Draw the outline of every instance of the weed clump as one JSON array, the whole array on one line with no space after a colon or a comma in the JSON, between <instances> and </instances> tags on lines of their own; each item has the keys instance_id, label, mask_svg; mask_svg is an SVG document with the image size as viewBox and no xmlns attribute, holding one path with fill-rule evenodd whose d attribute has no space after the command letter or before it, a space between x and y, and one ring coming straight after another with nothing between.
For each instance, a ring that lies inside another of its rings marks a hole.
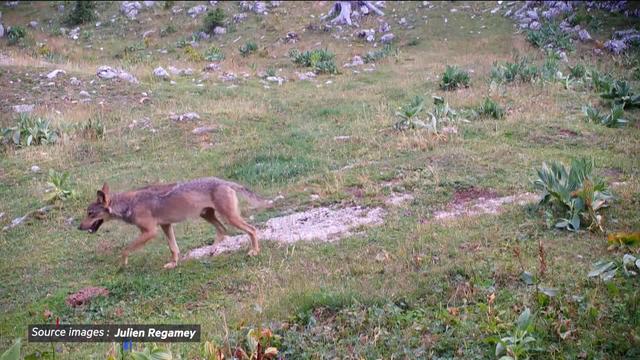
<instances>
[{"instance_id":1,"label":"weed clump","mask_svg":"<svg viewBox=\"0 0 640 360\"><path fill-rule=\"evenodd\" d=\"M246 43L242 45L239 49L240 54L244 57L246 57L256 52L258 48L257 44L255 42L251 41L247 41Z\"/></svg>"},{"instance_id":2,"label":"weed clump","mask_svg":"<svg viewBox=\"0 0 640 360\"><path fill-rule=\"evenodd\" d=\"M222 8L219 7L212 11L208 11L206 15L203 20L203 25L206 32L212 33L216 27L220 27L224 25L224 21L226 16Z\"/></svg>"},{"instance_id":3,"label":"weed clump","mask_svg":"<svg viewBox=\"0 0 640 360\"><path fill-rule=\"evenodd\" d=\"M70 25L78 25L90 22L94 20L95 16L94 12L95 4L93 1L75 1L74 7L71 11L66 17L65 22Z\"/></svg>"},{"instance_id":4,"label":"weed clump","mask_svg":"<svg viewBox=\"0 0 640 360\"><path fill-rule=\"evenodd\" d=\"M550 47L554 49L569 50L574 50L574 45L568 32L563 32L559 25L553 22L546 22L537 30L527 30L526 35L526 39L533 45L539 48L545 48Z\"/></svg>"},{"instance_id":5,"label":"weed clump","mask_svg":"<svg viewBox=\"0 0 640 360\"><path fill-rule=\"evenodd\" d=\"M470 81L470 77L468 72L456 66L447 66L443 74L442 79L440 84L440 88L444 90L454 90L463 87L469 87Z\"/></svg>"},{"instance_id":6,"label":"weed clump","mask_svg":"<svg viewBox=\"0 0 640 360\"><path fill-rule=\"evenodd\" d=\"M210 61L215 61L219 62L224 60L225 56L223 52L219 47L215 46L210 46L205 52L204 56L205 60Z\"/></svg>"},{"instance_id":7,"label":"weed clump","mask_svg":"<svg viewBox=\"0 0 640 360\"><path fill-rule=\"evenodd\" d=\"M488 97L486 97L483 102L478 108L479 115L491 117L495 119L502 119L505 114L505 110L501 107L499 103Z\"/></svg>"},{"instance_id":8,"label":"weed clump","mask_svg":"<svg viewBox=\"0 0 640 360\"><path fill-rule=\"evenodd\" d=\"M24 147L36 145L54 144L58 139L59 135L59 131L51 126L50 121L37 117L31 117L25 114L20 114L17 126L2 129L2 142L5 144L12 144L19 147Z\"/></svg>"},{"instance_id":9,"label":"weed clump","mask_svg":"<svg viewBox=\"0 0 640 360\"><path fill-rule=\"evenodd\" d=\"M8 30L7 34L8 44L10 45L14 45L18 43L23 39L25 38L27 33L25 29L23 27L19 26L13 26Z\"/></svg>"},{"instance_id":10,"label":"weed clump","mask_svg":"<svg viewBox=\"0 0 640 360\"><path fill-rule=\"evenodd\" d=\"M608 206L612 196L606 184L601 180L592 175L594 164L593 160L581 159L576 159L571 162L570 168L559 162L543 163L542 168L537 171L539 177L534 182L535 187L542 192L542 199L540 205L546 207L545 216L548 225L577 232L584 224L592 231L603 231L603 218L599 211Z\"/></svg>"},{"instance_id":11,"label":"weed clump","mask_svg":"<svg viewBox=\"0 0 640 360\"><path fill-rule=\"evenodd\" d=\"M296 49L292 49L289 54L289 55L293 62L299 65L312 68L316 73L321 74L325 73L330 74L337 74L338 70L335 61L335 54L326 49L316 49L309 51L301 52Z\"/></svg>"}]
</instances>

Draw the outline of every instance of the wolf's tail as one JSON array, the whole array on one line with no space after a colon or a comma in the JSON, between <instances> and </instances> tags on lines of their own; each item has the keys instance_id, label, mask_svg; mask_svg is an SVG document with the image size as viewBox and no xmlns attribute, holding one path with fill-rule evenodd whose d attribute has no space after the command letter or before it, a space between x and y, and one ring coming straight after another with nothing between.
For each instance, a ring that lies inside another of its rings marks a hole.
<instances>
[{"instance_id":1,"label":"wolf's tail","mask_svg":"<svg viewBox=\"0 0 640 360\"><path fill-rule=\"evenodd\" d=\"M226 181L227 185L240 194L249 202L252 208L256 209L263 208L267 208L273 206L273 201L268 200L258 195L244 186L230 181Z\"/></svg>"}]
</instances>

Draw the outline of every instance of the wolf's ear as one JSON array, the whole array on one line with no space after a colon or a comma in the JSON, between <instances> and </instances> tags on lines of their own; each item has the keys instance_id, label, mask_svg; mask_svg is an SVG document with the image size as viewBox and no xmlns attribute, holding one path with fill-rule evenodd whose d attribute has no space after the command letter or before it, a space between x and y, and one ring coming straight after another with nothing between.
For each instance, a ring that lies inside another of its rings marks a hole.
<instances>
[{"instance_id":1,"label":"wolf's ear","mask_svg":"<svg viewBox=\"0 0 640 360\"><path fill-rule=\"evenodd\" d=\"M98 190L97 193L97 202L98 202L106 206L108 206L110 202L109 189L109 185L105 182L102 188L102 190Z\"/></svg>"}]
</instances>

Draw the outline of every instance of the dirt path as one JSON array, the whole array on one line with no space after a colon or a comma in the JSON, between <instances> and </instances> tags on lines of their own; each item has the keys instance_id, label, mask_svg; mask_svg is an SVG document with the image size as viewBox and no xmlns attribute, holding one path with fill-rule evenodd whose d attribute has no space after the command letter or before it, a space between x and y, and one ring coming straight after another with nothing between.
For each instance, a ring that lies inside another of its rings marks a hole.
<instances>
[{"instance_id":1,"label":"dirt path","mask_svg":"<svg viewBox=\"0 0 640 360\"><path fill-rule=\"evenodd\" d=\"M259 235L262 240L269 241L275 241L282 244L290 244L301 241L310 241L331 242L353 235L358 228L365 226L377 226L382 225L387 214L387 210L381 207L368 208L356 206L342 208L336 207L322 207L273 218L267 221L264 228L259 229ZM464 216L476 216L484 214L497 214L502 211L505 205L515 203L521 205L535 201L538 197L530 192L503 197L498 197L492 192L472 189L456 193L453 200L444 210L435 212L432 219L438 221L454 220ZM214 256L224 253L248 248L249 239L247 235L227 236L222 242L190 250L182 260L196 259L208 256ZM413 196L409 194L394 194L385 200L385 204L390 207L399 206L413 200Z\"/></svg>"}]
</instances>

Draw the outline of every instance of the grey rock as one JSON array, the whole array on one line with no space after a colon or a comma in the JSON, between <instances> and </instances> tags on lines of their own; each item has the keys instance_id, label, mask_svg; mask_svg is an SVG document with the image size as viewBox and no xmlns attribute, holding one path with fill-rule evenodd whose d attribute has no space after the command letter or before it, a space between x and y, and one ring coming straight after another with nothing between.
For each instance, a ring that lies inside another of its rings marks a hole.
<instances>
[{"instance_id":1,"label":"grey rock","mask_svg":"<svg viewBox=\"0 0 640 360\"><path fill-rule=\"evenodd\" d=\"M589 33L586 29L583 29L578 32L579 39L584 42L584 41L588 41L592 39Z\"/></svg>"},{"instance_id":2,"label":"grey rock","mask_svg":"<svg viewBox=\"0 0 640 360\"><path fill-rule=\"evenodd\" d=\"M204 126L202 127L198 127L192 130L192 134L197 135L202 135L208 133L216 132L219 131L219 128L215 126Z\"/></svg>"},{"instance_id":3,"label":"grey rock","mask_svg":"<svg viewBox=\"0 0 640 360\"><path fill-rule=\"evenodd\" d=\"M227 81L233 81L237 79L237 75L231 72L225 72L219 76L219 79L226 82Z\"/></svg>"},{"instance_id":4,"label":"grey rock","mask_svg":"<svg viewBox=\"0 0 640 360\"><path fill-rule=\"evenodd\" d=\"M171 8L172 14L176 15L184 10L182 7L178 6L174 6Z\"/></svg>"},{"instance_id":5,"label":"grey rock","mask_svg":"<svg viewBox=\"0 0 640 360\"><path fill-rule=\"evenodd\" d=\"M39 166L35 165L33 165L30 169L32 173L37 173L41 171L41 168Z\"/></svg>"},{"instance_id":6,"label":"grey rock","mask_svg":"<svg viewBox=\"0 0 640 360\"><path fill-rule=\"evenodd\" d=\"M155 33L155 30L147 30L149 31L145 31L142 36L143 39L148 37L154 33Z\"/></svg>"},{"instance_id":7,"label":"grey rock","mask_svg":"<svg viewBox=\"0 0 640 360\"><path fill-rule=\"evenodd\" d=\"M66 72L65 71L60 69L56 69L47 74L46 77L49 79L53 79L57 77L58 75L62 74L66 74Z\"/></svg>"},{"instance_id":8,"label":"grey rock","mask_svg":"<svg viewBox=\"0 0 640 360\"><path fill-rule=\"evenodd\" d=\"M388 33L388 34L383 35L380 39L381 42L385 44L392 43L395 37L396 36L392 33Z\"/></svg>"},{"instance_id":9,"label":"grey rock","mask_svg":"<svg viewBox=\"0 0 640 360\"><path fill-rule=\"evenodd\" d=\"M135 19L139 12L142 8L142 4L140 2L136 1L123 1L120 6L120 10L125 16L131 20Z\"/></svg>"},{"instance_id":10,"label":"grey rock","mask_svg":"<svg viewBox=\"0 0 640 360\"><path fill-rule=\"evenodd\" d=\"M303 81L307 80L311 80L315 78L316 76L317 75L313 72L308 72L302 73L296 72L296 76L297 75L299 80Z\"/></svg>"},{"instance_id":11,"label":"grey rock","mask_svg":"<svg viewBox=\"0 0 640 360\"><path fill-rule=\"evenodd\" d=\"M264 14L266 10L267 7L265 2L261 1L257 1L253 4L252 11L255 12L257 14Z\"/></svg>"},{"instance_id":12,"label":"grey rock","mask_svg":"<svg viewBox=\"0 0 640 360\"><path fill-rule=\"evenodd\" d=\"M379 27L378 31L381 33L384 33L390 31L390 25L386 22L382 22Z\"/></svg>"},{"instance_id":13,"label":"grey rock","mask_svg":"<svg viewBox=\"0 0 640 360\"><path fill-rule=\"evenodd\" d=\"M88 92L83 90L84 91L80 91L79 94L79 96L85 97L89 97L91 96Z\"/></svg>"},{"instance_id":14,"label":"grey rock","mask_svg":"<svg viewBox=\"0 0 640 360\"><path fill-rule=\"evenodd\" d=\"M29 23L29 27L34 28L34 29L37 28L38 24L38 22L36 21L32 21Z\"/></svg>"},{"instance_id":15,"label":"grey rock","mask_svg":"<svg viewBox=\"0 0 640 360\"><path fill-rule=\"evenodd\" d=\"M272 76L268 76L267 78L266 76L266 80L270 82L277 82L278 84L279 85L283 85L281 84L285 81L284 80L282 77Z\"/></svg>"},{"instance_id":16,"label":"grey rock","mask_svg":"<svg viewBox=\"0 0 640 360\"><path fill-rule=\"evenodd\" d=\"M249 1L240 1L239 4L240 8L244 11L252 11L253 7L253 4Z\"/></svg>"},{"instance_id":17,"label":"grey rock","mask_svg":"<svg viewBox=\"0 0 640 360\"><path fill-rule=\"evenodd\" d=\"M156 5L156 1L144 1L142 2L144 6L144 7L149 8L154 7Z\"/></svg>"},{"instance_id":18,"label":"grey rock","mask_svg":"<svg viewBox=\"0 0 640 360\"><path fill-rule=\"evenodd\" d=\"M108 66L102 66L98 68L96 75L102 79L111 79L118 78L127 81L131 83L138 83L138 80L132 75L122 70L112 68Z\"/></svg>"},{"instance_id":19,"label":"grey rock","mask_svg":"<svg viewBox=\"0 0 640 360\"><path fill-rule=\"evenodd\" d=\"M407 24L407 22L406 18L402 17L399 21L399 23L398 21L399 25L403 25Z\"/></svg>"},{"instance_id":20,"label":"grey rock","mask_svg":"<svg viewBox=\"0 0 640 360\"><path fill-rule=\"evenodd\" d=\"M200 115L194 112L189 112L179 115L174 114L170 115L170 119L173 121L179 122L186 121L191 121L200 120Z\"/></svg>"},{"instance_id":21,"label":"grey rock","mask_svg":"<svg viewBox=\"0 0 640 360\"><path fill-rule=\"evenodd\" d=\"M279 7L281 5L282 1L270 1L270 7L275 8L275 7Z\"/></svg>"},{"instance_id":22,"label":"grey rock","mask_svg":"<svg viewBox=\"0 0 640 360\"><path fill-rule=\"evenodd\" d=\"M299 39L299 37L297 33L293 32L289 32L286 34L285 41L287 43L296 43Z\"/></svg>"},{"instance_id":23,"label":"grey rock","mask_svg":"<svg viewBox=\"0 0 640 360\"><path fill-rule=\"evenodd\" d=\"M357 66L364 65L364 61L363 60L360 56L356 55L355 55L350 63L345 64L344 67L353 67Z\"/></svg>"},{"instance_id":24,"label":"grey rock","mask_svg":"<svg viewBox=\"0 0 640 360\"><path fill-rule=\"evenodd\" d=\"M246 20L248 17L249 16L245 13L238 13L233 16L233 20L235 23L239 23Z\"/></svg>"},{"instance_id":25,"label":"grey rock","mask_svg":"<svg viewBox=\"0 0 640 360\"><path fill-rule=\"evenodd\" d=\"M4 36L5 30L4 32L4 27L0 22L0 38L4 37Z\"/></svg>"},{"instance_id":26,"label":"grey rock","mask_svg":"<svg viewBox=\"0 0 640 360\"><path fill-rule=\"evenodd\" d=\"M171 74L179 76L188 76L193 74L193 70L190 68L184 68L182 69L171 66L170 65L167 69Z\"/></svg>"},{"instance_id":27,"label":"grey rock","mask_svg":"<svg viewBox=\"0 0 640 360\"><path fill-rule=\"evenodd\" d=\"M217 71L221 70L221 67L219 63L209 63L204 69L204 71L210 72L213 71Z\"/></svg>"},{"instance_id":28,"label":"grey rock","mask_svg":"<svg viewBox=\"0 0 640 360\"><path fill-rule=\"evenodd\" d=\"M604 47L605 48L615 54L619 54L625 51L627 47L626 43L624 41L620 40L609 40L605 42Z\"/></svg>"},{"instance_id":29,"label":"grey rock","mask_svg":"<svg viewBox=\"0 0 640 360\"><path fill-rule=\"evenodd\" d=\"M81 85L81 81L79 80L75 77L71 77L70 82L70 84L74 86L77 86Z\"/></svg>"},{"instance_id":30,"label":"grey rock","mask_svg":"<svg viewBox=\"0 0 640 360\"><path fill-rule=\"evenodd\" d=\"M217 25L214 29L214 34L217 35L221 35L226 34L226 28L218 26Z\"/></svg>"},{"instance_id":31,"label":"grey rock","mask_svg":"<svg viewBox=\"0 0 640 360\"><path fill-rule=\"evenodd\" d=\"M190 17L194 18L207 11L207 6L205 5L198 5L191 8L187 11L187 13Z\"/></svg>"},{"instance_id":32,"label":"grey rock","mask_svg":"<svg viewBox=\"0 0 640 360\"><path fill-rule=\"evenodd\" d=\"M170 77L169 73L163 68L162 67L158 67L154 69L153 72L154 77L163 79L164 80L168 80Z\"/></svg>"},{"instance_id":33,"label":"grey rock","mask_svg":"<svg viewBox=\"0 0 640 360\"><path fill-rule=\"evenodd\" d=\"M201 31L199 32L197 32L196 35L199 41L200 40L207 40L211 38L211 34L210 36L207 32Z\"/></svg>"},{"instance_id":34,"label":"grey rock","mask_svg":"<svg viewBox=\"0 0 640 360\"><path fill-rule=\"evenodd\" d=\"M14 105L13 108L14 112L19 113L29 113L33 111L35 107L35 104L21 104L19 105Z\"/></svg>"},{"instance_id":35,"label":"grey rock","mask_svg":"<svg viewBox=\"0 0 640 360\"><path fill-rule=\"evenodd\" d=\"M64 13L65 9L65 8L64 4L62 4L58 5L58 9L57 7L59 13Z\"/></svg>"},{"instance_id":36,"label":"grey rock","mask_svg":"<svg viewBox=\"0 0 640 360\"><path fill-rule=\"evenodd\" d=\"M539 30L541 28L541 24L537 21L533 21L529 24L529 28L532 30Z\"/></svg>"},{"instance_id":37,"label":"grey rock","mask_svg":"<svg viewBox=\"0 0 640 360\"><path fill-rule=\"evenodd\" d=\"M73 29L69 32L69 38L73 39L74 40L78 40L80 32L80 29L81 28L77 27Z\"/></svg>"},{"instance_id":38,"label":"grey rock","mask_svg":"<svg viewBox=\"0 0 640 360\"><path fill-rule=\"evenodd\" d=\"M216 6L218 3L218 1L209 1L209 4L212 6Z\"/></svg>"}]
</instances>

